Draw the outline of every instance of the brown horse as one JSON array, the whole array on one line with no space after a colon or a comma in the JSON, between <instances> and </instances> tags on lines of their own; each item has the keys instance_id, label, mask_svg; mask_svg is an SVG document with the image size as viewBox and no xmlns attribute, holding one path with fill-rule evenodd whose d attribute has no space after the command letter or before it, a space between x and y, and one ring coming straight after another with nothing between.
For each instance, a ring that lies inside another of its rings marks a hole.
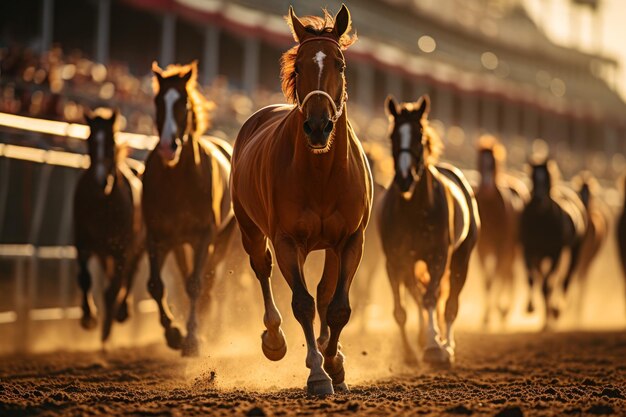
<instances>
[{"instance_id":1,"label":"brown horse","mask_svg":"<svg viewBox=\"0 0 626 417\"><path fill-rule=\"evenodd\" d=\"M534 312L534 305L532 299L534 281L540 281L545 305L545 317L544 329L551 327L560 314L560 308L552 297L554 284L552 280L560 278L555 275L564 250L568 250L570 254L566 272L562 282L565 290L578 265L581 245L586 225L586 216L584 206L577 195L562 186L559 182L560 176L555 162L548 159L531 163L533 188L530 201L525 205L520 222L520 240L522 244L530 291L527 312Z\"/></svg>"},{"instance_id":2,"label":"brown horse","mask_svg":"<svg viewBox=\"0 0 626 417\"><path fill-rule=\"evenodd\" d=\"M525 204L530 198L529 191L523 182L505 171L506 150L493 136L482 136L478 146L478 164L481 180L476 190L476 198L482 223L481 233L477 248L485 279L486 303L484 326L488 326L493 309L499 311L502 324L506 322L510 306L513 301L514 277L514 264L518 249L518 237L520 216Z\"/></svg>"},{"instance_id":3,"label":"brown horse","mask_svg":"<svg viewBox=\"0 0 626 417\"><path fill-rule=\"evenodd\" d=\"M597 256L608 234L609 220L608 210L598 198L598 194L601 190L600 185L594 177L592 173L588 171L584 171L572 180L587 212L587 226L584 234L580 251L577 279L580 284L575 308L580 316L583 310L583 298L587 288L587 283L590 267Z\"/></svg>"},{"instance_id":4,"label":"brown horse","mask_svg":"<svg viewBox=\"0 0 626 417\"><path fill-rule=\"evenodd\" d=\"M96 326L96 319L93 313L93 299L91 293L92 278L88 268L88 260L93 255L98 257L110 283L105 293L105 310L102 331L102 341L107 341L113 320L124 322L129 315L128 299L138 262L143 252L145 239L140 207L141 182L132 172L124 161L126 154L125 148L115 145L117 112L99 108L94 113L84 116L91 130L87 141L91 163L90 167L81 175L76 187L74 199L74 224L75 242L79 269L78 282L83 293L82 302L83 316L81 320L82 327L90 329Z\"/></svg>"},{"instance_id":5,"label":"brown horse","mask_svg":"<svg viewBox=\"0 0 626 417\"><path fill-rule=\"evenodd\" d=\"M334 19L324 10L325 18L310 16L300 20L290 7L288 19L297 45L284 54L282 60L283 93L293 105L274 105L259 110L245 122L235 142L232 171L232 190L234 209L242 233L243 243L262 289L265 307L264 323L267 329L262 336L262 348L266 358L279 361L286 354L286 342L280 326L281 318L274 301L270 285L272 258L268 245L268 238L272 243L279 267L292 291L292 309L305 334L307 350L306 365L311 371L306 385L310 394L321 395L347 389L344 379L343 355L338 350L339 335L350 319L349 288L362 257L364 235L372 202L372 180L363 150L347 119L344 50L356 39L350 36L351 22L347 8L343 6ZM307 289L303 273L303 265L308 254L315 250L325 250L325 264L322 278L317 288L317 306L320 317L320 335L316 343L314 328L315 301Z\"/></svg>"},{"instance_id":6,"label":"brown horse","mask_svg":"<svg viewBox=\"0 0 626 417\"><path fill-rule=\"evenodd\" d=\"M198 355L198 317L205 313L214 279L215 270L234 227L228 184L230 172L227 148L199 138L208 125L207 111L208 103L196 89L197 66L195 62L185 66L171 66L162 71L154 62L156 119L159 136L158 144L148 157L143 179L144 189L142 203L147 232L147 246L150 264L149 292L157 302L168 345L174 349L182 349L183 355ZM164 287L161 277L161 271L166 255L173 250L185 281L185 287L190 303L187 325L187 335L184 341L179 329L172 325L172 316L166 303ZM187 267L182 247L187 243L193 250L193 268Z\"/></svg>"},{"instance_id":7,"label":"brown horse","mask_svg":"<svg viewBox=\"0 0 626 417\"><path fill-rule=\"evenodd\" d=\"M478 238L480 227L480 219L476 202L471 188L461 172L450 164L436 164L443 144L428 123L429 97L424 96L414 103L404 103L399 107L393 98L388 97L386 105L391 122L391 140L395 171L394 179L383 199L379 226L383 249L386 257L386 265L394 301L394 316L399 326L407 360L413 362L415 358L405 331L406 315L400 295L401 287L406 287L420 308L420 343L424 349L423 360L428 363L447 366L453 361L455 345L452 328L458 312L458 298L466 280L470 256ZM425 329L424 320L428 323Z\"/></svg>"}]
</instances>

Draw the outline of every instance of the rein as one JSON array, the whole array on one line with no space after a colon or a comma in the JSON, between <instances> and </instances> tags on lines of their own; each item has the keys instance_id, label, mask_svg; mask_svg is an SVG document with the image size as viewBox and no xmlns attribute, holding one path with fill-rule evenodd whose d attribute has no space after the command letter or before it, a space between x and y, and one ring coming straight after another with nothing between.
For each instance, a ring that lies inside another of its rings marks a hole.
<instances>
[{"instance_id":1,"label":"rein","mask_svg":"<svg viewBox=\"0 0 626 417\"><path fill-rule=\"evenodd\" d=\"M303 113L303 107L310 98L317 95L321 95L329 100L332 106L334 114L329 120L334 124L341 117L345 104L347 94L345 90L345 86L341 95L341 99L339 107L336 104L333 98L326 92L322 90L313 90L306 95L301 102L296 88L295 90L297 105L300 112ZM327 37L317 36L305 40L300 43L300 47L308 42L315 41L329 41L337 45L341 51L341 46L338 41Z\"/></svg>"}]
</instances>

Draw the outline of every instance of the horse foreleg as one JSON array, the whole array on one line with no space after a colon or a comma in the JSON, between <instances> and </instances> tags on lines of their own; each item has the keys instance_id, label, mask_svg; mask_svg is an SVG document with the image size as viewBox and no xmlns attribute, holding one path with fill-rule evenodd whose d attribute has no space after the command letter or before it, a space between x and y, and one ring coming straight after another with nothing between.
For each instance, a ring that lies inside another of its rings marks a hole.
<instances>
[{"instance_id":1,"label":"horse foreleg","mask_svg":"<svg viewBox=\"0 0 626 417\"><path fill-rule=\"evenodd\" d=\"M325 257L325 261L323 274L317 288L317 308L320 319L320 334L318 338L318 343L319 347L323 352L330 336L327 318L327 310L336 289L339 272L339 259L335 253L330 250L326 250Z\"/></svg>"},{"instance_id":2,"label":"horse foreleg","mask_svg":"<svg viewBox=\"0 0 626 417\"><path fill-rule=\"evenodd\" d=\"M155 241L148 239L148 250L150 269L150 275L148 283L148 291L157 303L159 310L161 324L165 331L165 336L169 347L173 349L181 349L182 341L182 335L179 329L172 325L172 315L167 304L164 284L161 278L161 269L163 265L168 248L158 244Z\"/></svg>"},{"instance_id":3,"label":"horse foreleg","mask_svg":"<svg viewBox=\"0 0 626 417\"><path fill-rule=\"evenodd\" d=\"M426 312L427 318L426 344L423 355L423 360L428 363L435 364L445 364L449 363L450 358L447 351L441 345L440 331L437 320L437 308L438 300L441 290L441 281L446 271L448 264L447 257L443 255L429 257L426 261L430 278L423 300L423 308Z\"/></svg>"},{"instance_id":4,"label":"horse foreleg","mask_svg":"<svg viewBox=\"0 0 626 417\"><path fill-rule=\"evenodd\" d=\"M126 297L127 289L125 282L125 278L124 274L126 265L126 259L124 254L117 254L113 256L114 267L112 279L110 281L109 285L105 291L105 295L104 299L105 303L105 316L103 324L101 339L103 343L107 340L110 334L112 323L117 315L121 300Z\"/></svg>"},{"instance_id":5,"label":"horse foreleg","mask_svg":"<svg viewBox=\"0 0 626 417\"><path fill-rule=\"evenodd\" d=\"M453 256L450 267L450 282L449 295L445 307L445 314L446 334L444 347L448 353L451 361L453 361L455 356L455 348L456 346L454 337L453 324L457 317L459 308L459 295L466 281L469 265L470 254L468 250L461 251L461 247Z\"/></svg>"},{"instance_id":6,"label":"horse foreleg","mask_svg":"<svg viewBox=\"0 0 626 417\"><path fill-rule=\"evenodd\" d=\"M404 352L405 360L409 365L417 365L417 359L414 350L412 349L407 336L406 329L407 314L403 304L400 292L400 286L402 282L406 283L411 281L412 271L411 264L405 265L399 263L406 260L400 260L394 257L388 257L386 263L386 268L392 292L394 306L393 315L399 329Z\"/></svg>"},{"instance_id":7,"label":"horse foreleg","mask_svg":"<svg viewBox=\"0 0 626 417\"><path fill-rule=\"evenodd\" d=\"M123 299L121 301L115 319L119 322L124 322L131 316L129 305L132 300L132 289L135 277L141 257L145 249L142 244L140 245L136 245L128 254L126 267L124 273L124 279L123 284L125 288Z\"/></svg>"},{"instance_id":8,"label":"horse foreleg","mask_svg":"<svg viewBox=\"0 0 626 417\"><path fill-rule=\"evenodd\" d=\"M364 234L364 230L359 230L347 240L347 241L340 254L339 269L339 274L336 288L331 301L328 307L327 318L330 329L330 336L327 347L324 351L325 360L324 363L324 368L331 377L336 390L345 392L348 388L345 382L344 356L338 349L339 338L343 329L348 323L351 313L349 298L349 291L352 282L362 258Z\"/></svg>"},{"instance_id":9,"label":"horse foreleg","mask_svg":"<svg viewBox=\"0 0 626 417\"><path fill-rule=\"evenodd\" d=\"M194 253L193 268L190 276L186 277L185 289L190 301L190 305L187 323L187 335L183 343L182 350L183 356L198 356L199 350L199 344L197 335L198 329L197 309L198 299L202 291L204 285L211 285L214 277L214 266L210 264L210 270L207 270L207 281L205 284L202 280L209 253L209 247L215 236L214 232L210 230L198 237L194 245Z\"/></svg>"},{"instance_id":10,"label":"horse foreleg","mask_svg":"<svg viewBox=\"0 0 626 417\"><path fill-rule=\"evenodd\" d=\"M528 294L527 313L532 314L535 310L535 308L533 300L534 290L535 266L530 256L526 255L524 260L526 268L527 276L528 290Z\"/></svg>"},{"instance_id":11,"label":"horse foreleg","mask_svg":"<svg viewBox=\"0 0 626 417\"><path fill-rule=\"evenodd\" d=\"M97 320L93 312L95 309L92 292L91 294L92 278L88 266L88 261L91 255L90 252L82 249L78 249L78 256L77 256L79 271L77 278L82 292L82 305L83 315L80 322L82 327L86 329L93 329L97 324Z\"/></svg>"},{"instance_id":12,"label":"horse foreleg","mask_svg":"<svg viewBox=\"0 0 626 417\"><path fill-rule=\"evenodd\" d=\"M316 342L313 324L315 313L315 301L308 291L306 285L303 273L303 267L306 255L303 249L298 247L297 243L288 238L283 238L275 242L275 248L278 264L292 291L292 309L295 317L302 327L306 339L307 353L305 364L311 370L307 382L307 390L310 395L325 395L334 393L331 379L322 367L323 359ZM330 341L333 337L332 328L333 324L330 319L332 309L329 305L329 323L331 327Z\"/></svg>"}]
</instances>

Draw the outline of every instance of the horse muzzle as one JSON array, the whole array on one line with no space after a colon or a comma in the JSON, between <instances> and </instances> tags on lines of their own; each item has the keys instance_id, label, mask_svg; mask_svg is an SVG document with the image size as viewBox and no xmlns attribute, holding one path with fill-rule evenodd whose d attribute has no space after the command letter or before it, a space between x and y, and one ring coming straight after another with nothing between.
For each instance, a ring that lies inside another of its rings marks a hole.
<instances>
[{"instance_id":1,"label":"horse muzzle","mask_svg":"<svg viewBox=\"0 0 626 417\"><path fill-rule=\"evenodd\" d=\"M168 143L160 142L157 147L157 150L159 154L166 162L170 162L174 160L177 156L179 147L177 138L172 140L172 141Z\"/></svg>"},{"instance_id":2,"label":"horse muzzle","mask_svg":"<svg viewBox=\"0 0 626 417\"><path fill-rule=\"evenodd\" d=\"M310 117L303 123L303 129L307 139L309 147L315 150L325 149L328 145L329 139L334 127L333 121L332 123L326 115L321 117Z\"/></svg>"},{"instance_id":3,"label":"horse muzzle","mask_svg":"<svg viewBox=\"0 0 626 417\"><path fill-rule=\"evenodd\" d=\"M413 175L408 175L405 177L399 174L396 174L394 178L394 182L399 189L402 193L406 193L410 191L415 179Z\"/></svg>"}]
</instances>

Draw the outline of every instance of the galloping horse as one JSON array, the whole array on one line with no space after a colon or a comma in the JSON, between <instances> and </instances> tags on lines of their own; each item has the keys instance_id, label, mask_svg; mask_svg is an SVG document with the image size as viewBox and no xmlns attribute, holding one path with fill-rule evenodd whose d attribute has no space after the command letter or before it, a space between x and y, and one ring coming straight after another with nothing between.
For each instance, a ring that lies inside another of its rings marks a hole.
<instances>
[{"instance_id":1,"label":"galloping horse","mask_svg":"<svg viewBox=\"0 0 626 417\"><path fill-rule=\"evenodd\" d=\"M202 316L208 304L216 267L234 229L234 218L232 214L228 184L230 169L227 147L199 138L207 126L207 100L196 90L197 63L183 66L170 66L164 71L154 62L156 119L159 136L158 144L148 157L143 179L144 189L142 203L147 232L147 246L150 264L149 292L157 302L168 345L174 349L182 349L182 355L194 356L198 354L198 316ZM191 302L187 324L187 335L184 342L180 330L172 324L172 316L166 303L164 286L161 277L161 269L166 256L173 249L185 283L186 292ZM193 265L190 273L182 249L185 243L193 248Z\"/></svg>"},{"instance_id":2,"label":"galloping horse","mask_svg":"<svg viewBox=\"0 0 626 417\"><path fill-rule=\"evenodd\" d=\"M439 365L448 365L453 361L455 346L452 327L458 312L458 298L466 280L470 256L478 238L480 227L480 218L472 190L461 172L455 167L445 164L436 164L443 144L428 123L429 96L422 96L417 102L398 105L392 97L387 98L386 106L391 120L391 139L395 170L393 182L383 199L379 224L388 275L394 299L394 316L399 326L407 360L412 362L415 358L407 338L405 329L406 313L401 301L400 290L403 285L414 298L420 309L420 343L424 349L423 360L428 363ZM425 330L424 319L428 323Z\"/></svg>"},{"instance_id":3,"label":"galloping horse","mask_svg":"<svg viewBox=\"0 0 626 417\"><path fill-rule=\"evenodd\" d=\"M600 186L590 171L584 171L572 180L576 185L576 189L586 210L587 216L587 226L582 241L580 252L577 278L580 285L578 293L576 309L579 315L583 312L583 297L587 289L587 281L590 267L598 254L608 234L608 227L609 229L607 210L597 198L597 194L600 190ZM564 290L567 290L566 284L564 281Z\"/></svg>"},{"instance_id":4,"label":"galloping horse","mask_svg":"<svg viewBox=\"0 0 626 417\"><path fill-rule=\"evenodd\" d=\"M544 328L552 326L552 321L557 319L560 312L559 307L552 304L551 296L552 290L550 280L557 268L564 249L570 249L570 258L563 284L566 286L578 266L579 254L586 223L584 208L575 193L568 192L558 184L558 170L554 162L550 160L531 163L533 185L531 199L524 208L520 222L520 238L522 245L530 290L527 311L534 312L534 305L532 299L534 282L539 279L542 283L542 293L544 298L546 318ZM549 265L543 265L545 259L549 260Z\"/></svg>"},{"instance_id":5,"label":"galloping horse","mask_svg":"<svg viewBox=\"0 0 626 417\"><path fill-rule=\"evenodd\" d=\"M141 182L125 163L126 149L115 144L117 112L104 109L99 109L85 117L90 129L90 134L87 140L91 162L90 168L82 174L77 184L74 199L74 223L75 243L79 268L78 281L83 294L82 301L83 315L81 321L82 327L88 329L94 328L97 321L92 311L94 307L91 292L92 279L88 267L88 260L93 255L97 256L110 283L105 293L105 311L102 332L102 342L106 341L110 333L113 320L124 322L129 315L128 299L137 265L144 248L145 232L141 218L140 202Z\"/></svg>"},{"instance_id":6,"label":"galloping horse","mask_svg":"<svg viewBox=\"0 0 626 417\"><path fill-rule=\"evenodd\" d=\"M307 350L306 365L310 370L307 385L308 393L315 395L331 394L336 390L347 390L342 353L338 351L339 336L350 317L349 288L362 257L364 234L369 218L372 201L372 179L363 150L348 120L346 105L345 59L342 51L356 40L350 36L351 22L349 11L344 5L334 19L324 10L325 18L311 16L299 19L290 7L288 20L297 44L282 56L282 88L287 99L296 105L272 105L259 110L246 121L240 131L234 147L231 184L235 215L241 228L243 244L262 289L265 308L264 323L267 329L262 336L262 350L269 360L281 360L286 352L286 342L280 326L281 316L275 305L270 285L273 258L267 244L271 241L281 271L292 291L292 309L305 334ZM316 343L314 328L315 301L307 289L303 272L303 265L308 254L315 250L325 250L324 272L317 288L317 306L320 317L320 335Z\"/></svg>"},{"instance_id":7,"label":"galloping horse","mask_svg":"<svg viewBox=\"0 0 626 417\"><path fill-rule=\"evenodd\" d=\"M524 205L530 198L529 192L524 183L505 171L506 150L493 136L482 136L478 145L478 166L481 177L480 183L476 189L476 199L482 223L481 233L477 248L485 278L486 306L483 325L488 326L493 308L499 311L503 324L506 320L513 299L514 279L514 264L518 248L519 219Z\"/></svg>"}]
</instances>

